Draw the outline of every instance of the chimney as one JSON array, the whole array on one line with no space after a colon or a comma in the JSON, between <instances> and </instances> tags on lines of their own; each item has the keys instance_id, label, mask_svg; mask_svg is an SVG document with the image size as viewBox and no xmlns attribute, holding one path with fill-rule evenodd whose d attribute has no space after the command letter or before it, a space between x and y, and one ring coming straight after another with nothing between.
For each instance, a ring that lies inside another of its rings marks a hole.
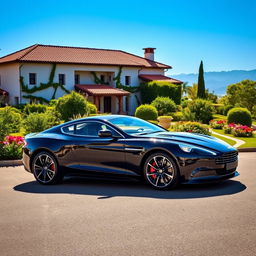
<instances>
[{"instance_id":1,"label":"chimney","mask_svg":"<svg viewBox=\"0 0 256 256\"><path fill-rule=\"evenodd\" d=\"M144 58L148 59L149 60L154 61L154 50L157 48L153 48L147 47L149 48L143 48L144 52Z\"/></svg>"}]
</instances>

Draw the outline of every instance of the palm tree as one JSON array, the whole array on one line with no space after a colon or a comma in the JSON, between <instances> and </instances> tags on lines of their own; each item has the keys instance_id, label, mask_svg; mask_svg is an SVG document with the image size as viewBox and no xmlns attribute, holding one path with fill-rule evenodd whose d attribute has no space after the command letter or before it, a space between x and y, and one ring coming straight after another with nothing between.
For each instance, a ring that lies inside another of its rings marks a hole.
<instances>
[{"instance_id":1,"label":"palm tree","mask_svg":"<svg viewBox=\"0 0 256 256\"><path fill-rule=\"evenodd\" d=\"M184 82L182 85L182 96L184 96L188 93L187 88L188 90L188 85L187 87L188 83L189 82Z\"/></svg>"},{"instance_id":2,"label":"palm tree","mask_svg":"<svg viewBox=\"0 0 256 256\"><path fill-rule=\"evenodd\" d=\"M188 86L187 89L188 97L193 100L197 98L197 95L198 87L197 83L194 83L193 86Z\"/></svg>"}]
</instances>

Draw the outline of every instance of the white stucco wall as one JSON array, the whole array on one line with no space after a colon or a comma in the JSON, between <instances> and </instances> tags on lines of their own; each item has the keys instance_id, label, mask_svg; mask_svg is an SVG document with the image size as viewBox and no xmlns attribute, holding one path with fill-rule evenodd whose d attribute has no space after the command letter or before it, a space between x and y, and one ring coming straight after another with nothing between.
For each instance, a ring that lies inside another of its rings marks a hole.
<instances>
[{"instance_id":1,"label":"white stucco wall","mask_svg":"<svg viewBox=\"0 0 256 256\"><path fill-rule=\"evenodd\" d=\"M58 82L58 74L65 74L65 88L69 90L74 90L75 78L75 74L80 74L80 84L95 84L94 79L90 72L94 70L100 79L100 75L105 75L106 77L110 75L113 77L117 75L120 67L104 66L84 65L58 64L57 64L55 73L54 82ZM37 73L37 82L36 86L40 86L40 82L47 83L49 78L50 73L52 68L52 64L24 63L20 69L20 73L24 78L24 83L27 84L29 83L29 73ZM131 82L130 86L137 86L141 83L138 77L139 74L164 74L164 70L160 69L143 69L135 67L124 67L122 70L121 79L121 83L125 85L125 76L131 76ZM49 100L51 99L54 91L52 87L32 94L35 96L43 97ZM138 104L135 95L131 95L129 99L129 110L128 114L133 115ZM116 101L115 97L112 97L112 111L114 114L117 110ZM56 98L63 96L66 93L60 89L58 89L56 94ZM126 112L125 105L125 100L123 100L123 108ZM103 109L103 97L101 100L101 109ZM22 103L30 101L22 98ZM115 87L115 82L112 80L111 85ZM29 85L29 87L33 87L35 85ZM136 95L139 97L139 94Z\"/></svg>"},{"instance_id":2,"label":"white stucco wall","mask_svg":"<svg viewBox=\"0 0 256 256\"><path fill-rule=\"evenodd\" d=\"M4 64L0 65L1 87L0 85L0 87L1 89L6 90L9 94L9 103L13 105L17 102L15 102L15 97L18 97L18 100L20 100L20 94L19 75L19 64L15 63L11 63L9 64Z\"/></svg>"}]
</instances>

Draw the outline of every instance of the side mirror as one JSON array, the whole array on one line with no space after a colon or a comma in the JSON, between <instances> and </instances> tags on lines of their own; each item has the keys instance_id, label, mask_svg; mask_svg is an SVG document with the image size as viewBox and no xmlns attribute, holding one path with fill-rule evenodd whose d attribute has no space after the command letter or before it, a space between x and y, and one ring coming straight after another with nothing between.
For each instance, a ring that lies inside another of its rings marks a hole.
<instances>
[{"instance_id":1,"label":"side mirror","mask_svg":"<svg viewBox=\"0 0 256 256\"><path fill-rule=\"evenodd\" d=\"M101 137L106 137L104 138L110 137L108 138L112 137L112 132L109 130L101 130L98 132L98 136Z\"/></svg>"}]
</instances>

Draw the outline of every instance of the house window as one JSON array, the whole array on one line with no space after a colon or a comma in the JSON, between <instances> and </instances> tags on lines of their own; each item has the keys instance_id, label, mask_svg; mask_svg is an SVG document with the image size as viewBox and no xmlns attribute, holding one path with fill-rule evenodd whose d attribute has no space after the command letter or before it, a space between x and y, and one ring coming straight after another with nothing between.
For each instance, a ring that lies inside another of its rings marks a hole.
<instances>
[{"instance_id":1,"label":"house window","mask_svg":"<svg viewBox=\"0 0 256 256\"><path fill-rule=\"evenodd\" d=\"M29 73L29 84L31 85L35 85L36 83L36 73Z\"/></svg>"},{"instance_id":2,"label":"house window","mask_svg":"<svg viewBox=\"0 0 256 256\"><path fill-rule=\"evenodd\" d=\"M100 75L100 79L102 83L105 83L105 76L104 75Z\"/></svg>"},{"instance_id":3,"label":"house window","mask_svg":"<svg viewBox=\"0 0 256 256\"><path fill-rule=\"evenodd\" d=\"M75 74L75 84L80 84L80 75L79 74Z\"/></svg>"},{"instance_id":4,"label":"house window","mask_svg":"<svg viewBox=\"0 0 256 256\"><path fill-rule=\"evenodd\" d=\"M65 74L59 74L59 84L61 85L65 85Z\"/></svg>"},{"instance_id":5,"label":"house window","mask_svg":"<svg viewBox=\"0 0 256 256\"><path fill-rule=\"evenodd\" d=\"M130 85L131 81L131 77L129 76L125 76L125 85Z\"/></svg>"}]
</instances>

